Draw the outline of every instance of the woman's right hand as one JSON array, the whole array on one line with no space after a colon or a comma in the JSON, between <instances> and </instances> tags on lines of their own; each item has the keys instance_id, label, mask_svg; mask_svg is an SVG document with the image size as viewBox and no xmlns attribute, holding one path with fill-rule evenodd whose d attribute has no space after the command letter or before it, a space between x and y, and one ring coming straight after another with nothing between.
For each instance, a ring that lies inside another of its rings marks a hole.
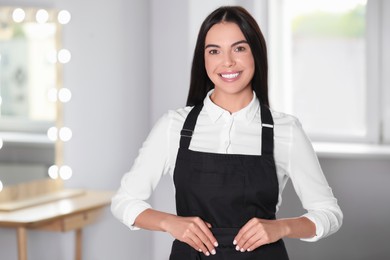
<instances>
[{"instance_id":1,"label":"woman's right hand","mask_svg":"<svg viewBox=\"0 0 390 260\"><path fill-rule=\"evenodd\" d=\"M172 215L164 221L164 230L171 234L175 238L182 242L186 243L192 247L199 252L203 252L207 256L216 254L215 248L218 244L217 241L210 230L211 225L198 217L184 217Z\"/></svg>"}]
</instances>

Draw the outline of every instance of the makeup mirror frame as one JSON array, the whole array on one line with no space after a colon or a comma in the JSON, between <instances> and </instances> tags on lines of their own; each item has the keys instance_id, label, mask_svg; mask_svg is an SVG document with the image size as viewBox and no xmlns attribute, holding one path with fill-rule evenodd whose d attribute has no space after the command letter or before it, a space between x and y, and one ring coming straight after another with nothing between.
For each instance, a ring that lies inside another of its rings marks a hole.
<instances>
[{"instance_id":1,"label":"makeup mirror frame","mask_svg":"<svg viewBox=\"0 0 390 260\"><path fill-rule=\"evenodd\" d=\"M54 143L54 166L57 167L57 178L50 178L49 174L47 178L11 185L5 185L0 193L0 210L13 210L56 199L59 197L64 196L64 194L60 195L52 196L51 195L64 189L64 184L62 179L58 175L58 169L64 165L64 141L57 137ZM63 24L60 23L57 18L61 10L49 9L45 9L49 15L49 21L54 23L56 28L56 43L55 43L57 54L62 50L62 34ZM55 106L56 108L56 112L55 126L57 130L64 127L63 112L63 103L58 99ZM63 87L63 63L58 61L55 63L56 77L56 86L57 94ZM42 8L30 7L32 8L24 7L22 9L28 14L34 14ZM12 11L20 7L11 7L5 6L0 8L4 11L5 8L12 16ZM32 18L26 17L27 20Z\"/></svg>"}]
</instances>

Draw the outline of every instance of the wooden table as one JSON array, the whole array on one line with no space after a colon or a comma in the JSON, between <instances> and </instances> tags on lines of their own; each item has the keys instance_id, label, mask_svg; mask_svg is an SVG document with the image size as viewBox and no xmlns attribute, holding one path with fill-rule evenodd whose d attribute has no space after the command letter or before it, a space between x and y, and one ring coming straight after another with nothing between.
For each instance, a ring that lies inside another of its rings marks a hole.
<instances>
[{"instance_id":1,"label":"wooden table","mask_svg":"<svg viewBox=\"0 0 390 260\"><path fill-rule=\"evenodd\" d=\"M96 222L103 209L111 202L111 198L114 194L113 192L103 191L87 191L77 196L62 199L42 204L13 211L5 212L0 211L0 227L15 228L17 233L18 260L27 260L27 229L55 231L62 232L75 231L76 235L75 260L82 260L82 229L87 225Z\"/></svg>"}]
</instances>

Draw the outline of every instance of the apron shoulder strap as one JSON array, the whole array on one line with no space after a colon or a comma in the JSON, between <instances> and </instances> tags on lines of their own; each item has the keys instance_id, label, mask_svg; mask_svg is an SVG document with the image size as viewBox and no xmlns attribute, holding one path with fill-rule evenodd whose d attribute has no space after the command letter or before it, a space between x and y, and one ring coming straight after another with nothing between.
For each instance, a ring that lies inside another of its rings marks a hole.
<instances>
[{"instance_id":1,"label":"apron shoulder strap","mask_svg":"<svg viewBox=\"0 0 390 260\"><path fill-rule=\"evenodd\" d=\"M193 132L195 127L198 116L203 107L203 103L202 103L198 105L197 105L191 110L186 119L180 134L181 135L180 142L180 148L183 148L188 149L191 141Z\"/></svg>"},{"instance_id":2,"label":"apron shoulder strap","mask_svg":"<svg viewBox=\"0 0 390 260\"><path fill-rule=\"evenodd\" d=\"M272 116L270 111L268 107L261 105L261 111L262 131L262 155L273 155L274 147L274 124Z\"/></svg>"}]
</instances>

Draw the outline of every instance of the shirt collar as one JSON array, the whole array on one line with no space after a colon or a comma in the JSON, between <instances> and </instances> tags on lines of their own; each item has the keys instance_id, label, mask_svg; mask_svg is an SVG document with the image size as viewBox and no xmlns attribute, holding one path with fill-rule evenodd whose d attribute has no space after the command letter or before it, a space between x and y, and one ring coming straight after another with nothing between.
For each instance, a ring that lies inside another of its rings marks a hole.
<instances>
[{"instance_id":1,"label":"shirt collar","mask_svg":"<svg viewBox=\"0 0 390 260\"><path fill-rule=\"evenodd\" d=\"M255 92L253 92L253 98L251 102L245 107L238 111L230 115L232 116L237 120L245 121L249 124L255 118L256 114L259 110L259 101L256 96ZM213 93L214 89L211 89L207 94L204 100L204 107L206 110L213 123L217 122L224 114L230 114L228 111L220 107L214 103L212 101L210 97L211 94Z\"/></svg>"}]
</instances>

